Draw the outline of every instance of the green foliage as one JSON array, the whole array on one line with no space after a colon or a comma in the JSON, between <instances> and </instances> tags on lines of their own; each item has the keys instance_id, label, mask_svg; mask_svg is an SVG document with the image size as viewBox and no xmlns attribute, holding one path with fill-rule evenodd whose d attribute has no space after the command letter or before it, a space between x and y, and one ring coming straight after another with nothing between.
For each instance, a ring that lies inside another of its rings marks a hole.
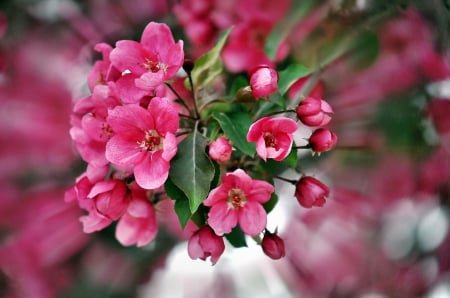
<instances>
[{"instance_id":1,"label":"green foliage","mask_svg":"<svg viewBox=\"0 0 450 298\"><path fill-rule=\"evenodd\" d=\"M165 182L164 188L166 193L171 199L175 200L174 208L179 220L181 227L184 228L192 215L190 208L189 201L188 197L184 193L184 192L175 185L169 177Z\"/></svg>"},{"instance_id":2,"label":"green foliage","mask_svg":"<svg viewBox=\"0 0 450 298\"><path fill-rule=\"evenodd\" d=\"M237 248L240 247L246 247L247 245L245 237L245 235L238 225L229 233L224 235L230 244Z\"/></svg>"},{"instance_id":3,"label":"green foliage","mask_svg":"<svg viewBox=\"0 0 450 298\"><path fill-rule=\"evenodd\" d=\"M299 64L291 64L283 70L279 72L279 80L278 82L279 92L283 95L287 92L292 85L296 81L301 78L308 76L312 72L311 69Z\"/></svg>"},{"instance_id":4,"label":"green foliage","mask_svg":"<svg viewBox=\"0 0 450 298\"><path fill-rule=\"evenodd\" d=\"M187 197L189 201L189 206L191 213L194 213L207 196L209 192L211 182L213 179L215 170L211 161L205 152L206 141L208 140L197 131L195 131L189 135L178 145L178 153L172 161L169 176L175 186L177 186Z\"/></svg>"}]
</instances>

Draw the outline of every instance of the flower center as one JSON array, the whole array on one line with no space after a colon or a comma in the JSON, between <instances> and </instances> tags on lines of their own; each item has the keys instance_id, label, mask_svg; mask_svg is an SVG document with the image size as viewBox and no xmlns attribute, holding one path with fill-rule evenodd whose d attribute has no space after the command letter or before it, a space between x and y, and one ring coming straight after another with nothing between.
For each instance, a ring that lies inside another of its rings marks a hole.
<instances>
[{"instance_id":1,"label":"flower center","mask_svg":"<svg viewBox=\"0 0 450 298\"><path fill-rule=\"evenodd\" d=\"M154 73L158 72L161 69L160 64L161 63L155 62L153 61L148 58L147 57L145 62L144 67Z\"/></svg>"},{"instance_id":2,"label":"flower center","mask_svg":"<svg viewBox=\"0 0 450 298\"><path fill-rule=\"evenodd\" d=\"M240 189L231 189L229 192L228 201L233 207L234 208L236 209L244 206L246 201L246 198L242 190Z\"/></svg>"},{"instance_id":3,"label":"flower center","mask_svg":"<svg viewBox=\"0 0 450 298\"><path fill-rule=\"evenodd\" d=\"M265 132L263 138L264 136L265 146L267 147L271 147L275 148L277 143L275 137L269 132Z\"/></svg>"},{"instance_id":4,"label":"flower center","mask_svg":"<svg viewBox=\"0 0 450 298\"><path fill-rule=\"evenodd\" d=\"M142 141L138 141L137 143L140 149L149 151L150 152L154 152L163 148L163 146L162 142L163 138L154 130L150 130L145 132L145 136L143 140Z\"/></svg>"}]
</instances>

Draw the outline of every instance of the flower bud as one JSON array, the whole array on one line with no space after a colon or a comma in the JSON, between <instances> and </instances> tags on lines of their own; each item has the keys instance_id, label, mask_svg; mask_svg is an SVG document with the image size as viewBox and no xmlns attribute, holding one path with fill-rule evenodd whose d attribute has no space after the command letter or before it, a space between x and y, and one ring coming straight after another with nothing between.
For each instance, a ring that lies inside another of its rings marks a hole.
<instances>
[{"instance_id":1,"label":"flower bud","mask_svg":"<svg viewBox=\"0 0 450 298\"><path fill-rule=\"evenodd\" d=\"M256 97L265 97L270 95L274 93L278 88L278 74L275 69L265 66L257 68L251 75L250 80L250 84L252 91L252 95Z\"/></svg>"},{"instance_id":2,"label":"flower bud","mask_svg":"<svg viewBox=\"0 0 450 298\"><path fill-rule=\"evenodd\" d=\"M225 250L225 246L224 241L222 237L216 235L212 228L208 226L205 226L193 233L188 242L188 253L191 259L195 259L199 258L206 261L206 258L211 257L211 261L213 265L217 262L219 258Z\"/></svg>"},{"instance_id":3,"label":"flower bud","mask_svg":"<svg viewBox=\"0 0 450 298\"><path fill-rule=\"evenodd\" d=\"M309 139L309 144L313 152L318 153L329 151L335 147L337 142L337 138L336 134L327 129L323 128L319 128L313 132Z\"/></svg>"},{"instance_id":4,"label":"flower bud","mask_svg":"<svg viewBox=\"0 0 450 298\"><path fill-rule=\"evenodd\" d=\"M330 105L324 100L312 97L308 97L301 101L297 107L296 112L299 120L304 124L308 126L317 127L321 127L327 125L331 120L331 115L333 111Z\"/></svg>"},{"instance_id":5,"label":"flower bud","mask_svg":"<svg viewBox=\"0 0 450 298\"><path fill-rule=\"evenodd\" d=\"M266 255L273 259L279 259L285 256L285 248L284 241L275 233L271 233L267 231L266 232L262 241L261 244L263 251Z\"/></svg>"},{"instance_id":6,"label":"flower bud","mask_svg":"<svg viewBox=\"0 0 450 298\"><path fill-rule=\"evenodd\" d=\"M215 141L211 142L209 148L209 154L210 158L219 162L224 162L228 161L231 157L232 151L232 147L229 141L226 137L220 137Z\"/></svg>"},{"instance_id":7,"label":"flower bud","mask_svg":"<svg viewBox=\"0 0 450 298\"><path fill-rule=\"evenodd\" d=\"M306 208L310 208L314 206L320 207L324 205L326 201L326 199L329 195L329 188L324 184L318 180L310 176L304 176L297 182L296 186L295 195L300 205Z\"/></svg>"}]
</instances>

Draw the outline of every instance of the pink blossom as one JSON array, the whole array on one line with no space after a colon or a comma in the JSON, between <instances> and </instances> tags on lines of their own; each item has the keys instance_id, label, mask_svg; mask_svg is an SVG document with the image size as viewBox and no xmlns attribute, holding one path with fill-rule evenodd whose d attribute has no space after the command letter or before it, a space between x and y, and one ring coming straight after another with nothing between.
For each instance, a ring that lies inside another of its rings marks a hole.
<instances>
[{"instance_id":1,"label":"pink blossom","mask_svg":"<svg viewBox=\"0 0 450 298\"><path fill-rule=\"evenodd\" d=\"M225 162L229 160L231 156L232 152L232 147L229 140L225 137L221 136L222 137L217 138L217 140L211 142L209 146L209 155L212 159L217 161L220 162Z\"/></svg>"},{"instance_id":2,"label":"pink blossom","mask_svg":"<svg viewBox=\"0 0 450 298\"><path fill-rule=\"evenodd\" d=\"M261 245L264 253L271 258L276 260L281 258L285 256L285 247L283 239L279 237L276 233L271 233L267 231L266 231L262 240Z\"/></svg>"},{"instance_id":3,"label":"pink blossom","mask_svg":"<svg viewBox=\"0 0 450 298\"><path fill-rule=\"evenodd\" d=\"M222 184L211 191L203 204L211 208L208 215L208 223L218 236L228 233L239 223L240 226L244 233L254 236L263 231L267 221L267 216L265 211L261 204L267 202L270 198L274 188L270 183L262 180L254 180L240 168L231 173L228 173L222 177Z\"/></svg>"},{"instance_id":4,"label":"pink blossom","mask_svg":"<svg viewBox=\"0 0 450 298\"><path fill-rule=\"evenodd\" d=\"M293 141L293 133L297 130L298 125L294 120L283 117L274 118L268 117L263 117L252 124L249 129L247 136L247 142L256 142L256 150L259 156L265 161L269 158L272 158L277 161L283 160L291 152Z\"/></svg>"},{"instance_id":5,"label":"pink blossom","mask_svg":"<svg viewBox=\"0 0 450 298\"><path fill-rule=\"evenodd\" d=\"M328 151L334 148L335 147L337 142L337 138L336 134L329 130L324 128L317 128L312 134L309 139L309 145L314 153L319 153Z\"/></svg>"},{"instance_id":6,"label":"pink blossom","mask_svg":"<svg viewBox=\"0 0 450 298\"><path fill-rule=\"evenodd\" d=\"M121 72L129 72L136 77L136 86L143 89L152 90L165 81L173 77L182 65L184 60L183 45L183 41L175 42L170 29L166 24L151 22L144 29L140 42L129 40L121 40L116 43L116 48L113 49L110 55L111 63Z\"/></svg>"},{"instance_id":7,"label":"pink blossom","mask_svg":"<svg viewBox=\"0 0 450 298\"><path fill-rule=\"evenodd\" d=\"M156 236L158 230L155 210L153 206L146 198L141 195L134 195L125 214L121 218L117 224L115 236L120 243L125 246L130 246L135 244L139 247L149 244Z\"/></svg>"},{"instance_id":8,"label":"pink blossom","mask_svg":"<svg viewBox=\"0 0 450 298\"><path fill-rule=\"evenodd\" d=\"M272 94L278 90L278 74L275 69L268 67L263 66L256 69L251 75L250 80L250 84L253 96L258 97L264 97L268 96Z\"/></svg>"},{"instance_id":9,"label":"pink blossom","mask_svg":"<svg viewBox=\"0 0 450 298\"><path fill-rule=\"evenodd\" d=\"M217 262L219 258L224 252L225 248L223 237L216 235L211 227L205 226L198 230L193 233L188 242L188 253L191 259L195 259L199 258L206 261L206 258L211 257L211 261L213 265Z\"/></svg>"},{"instance_id":10,"label":"pink blossom","mask_svg":"<svg viewBox=\"0 0 450 298\"><path fill-rule=\"evenodd\" d=\"M305 93L306 90L305 90L309 83L308 80L309 82L310 77L299 78L289 89L288 92L288 98L292 100L301 96L317 98L323 98L325 92L324 88L324 84L322 80L317 82L312 86L311 87L309 92Z\"/></svg>"},{"instance_id":11,"label":"pink blossom","mask_svg":"<svg viewBox=\"0 0 450 298\"><path fill-rule=\"evenodd\" d=\"M330 105L324 100L312 97L308 97L301 101L297 107L296 112L299 119L303 124L310 126L317 127L321 127L327 125L331 120L331 115L333 111Z\"/></svg>"},{"instance_id":12,"label":"pink blossom","mask_svg":"<svg viewBox=\"0 0 450 298\"><path fill-rule=\"evenodd\" d=\"M179 125L179 118L177 109L170 101L165 98L154 97L151 101L147 110L137 105L132 104L124 106L119 106L109 112L108 122L114 132L114 136L110 139L106 145L106 158L112 163L124 167L132 167L136 181L140 186L146 189L155 189L163 185L168 176L170 161L175 155L177 151L177 143L175 135Z\"/></svg>"},{"instance_id":13,"label":"pink blossom","mask_svg":"<svg viewBox=\"0 0 450 298\"><path fill-rule=\"evenodd\" d=\"M95 62L91 70L88 75L88 84L92 92L96 85L104 85L109 81L113 81L117 80L120 76L120 72L116 68L112 66L109 56L113 48L109 45L104 43L100 43L95 45L94 49L102 54L102 59Z\"/></svg>"},{"instance_id":14,"label":"pink blossom","mask_svg":"<svg viewBox=\"0 0 450 298\"><path fill-rule=\"evenodd\" d=\"M295 195L300 205L306 208L310 208L314 206L320 207L324 205L327 197L329 196L329 188L324 184L315 178L308 176L304 176L297 182L296 186Z\"/></svg>"}]
</instances>

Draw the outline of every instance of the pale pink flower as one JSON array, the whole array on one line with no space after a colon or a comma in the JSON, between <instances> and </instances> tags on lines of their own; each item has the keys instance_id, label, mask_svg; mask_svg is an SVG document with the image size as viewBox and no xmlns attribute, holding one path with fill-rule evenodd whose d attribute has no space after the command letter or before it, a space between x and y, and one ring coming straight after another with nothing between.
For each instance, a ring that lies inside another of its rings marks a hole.
<instances>
[{"instance_id":1,"label":"pale pink flower","mask_svg":"<svg viewBox=\"0 0 450 298\"><path fill-rule=\"evenodd\" d=\"M308 126L317 127L321 127L327 125L331 120L331 115L333 111L330 105L324 100L312 97L308 97L301 101L297 107L296 112L299 119L302 123Z\"/></svg>"},{"instance_id":2,"label":"pale pink flower","mask_svg":"<svg viewBox=\"0 0 450 298\"><path fill-rule=\"evenodd\" d=\"M278 90L278 74L275 69L265 66L267 67L263 66L258 68L251 74L250 81L251 90L253 96L258 97L264 97L268 96L272 94Z\"/></svg>"},{"instance_id":3,"label":"pale pink flower","mask_svg":"<svg viewBox=\"0 0 450 298\"><path fill-rule=\"evenodd\" d=\"M117 225L115 235L116 239L124 246L130 246L136 244L139 248L148 244L156 237L158 229L155 210L152 204L142 195L137 195L134 193L127 210L125 214L122 216Z\"/></svg>"},{"instance_id":4,"label":"pale pink flower","mask_svg":"<svg viewBox=\"0 0 450 298\"><path fill-rule=\"evenodd\" d=\"M271 195L274 190L274 186L264 180L254 180L240 168L231 173L228 173L222 177L222 184L211 191L206 199L203 203L211 208L208 215L208 223L219 237L220 236L230 232L238 223L243 232L249 235L255 236L264 230L267 222L267 215L262 204L270 200Z\"/></svg>"},{"instance_id":5,"label":"pale pink flower","mask_svg":"<svg viewBox=\"0 0 450 298\"><path fill-rule=\"evenodd\" d=\"M211 263L214 265L218 260L225 250L225 246L224 242L223 237L216 235L211 227L207 226L204 226L193 233L188 242L188 253L191 259L195 259L199 258L206 261L206 258L211 257Z\"/></svg>"},{"instance_id":6,"label":"pale pink flower","mask_svg":"<svg viewBox=\"0 0 450 298\"><path fill-rule=\"evenodd\" d=\"M247 142L256 142L256 151L261 158L266 161L268 158L272 158L277 161L281 161L291 152L293 141L293 133L298 129L298 125L293 119L282 117L275 118L267 117L263 117L251 125L248 132L247 137Z\"/></svg>"},{"instance_id":7,"label":"pale pink flower","mask_svg":"<svg viewBox=\"0 0 450 298\"><path fill-rule=\"evenodd\" d=\"M232 147L229 140L225 137L222 136L211 142L209 146L209 154L210 158L219 162L224 162L228 161L231 157L232 151Z\"/></svg>"},{"instance_id":8,"label":"pale pink flower","mask_svg":"<svg viewBox=\"0 0 450 298\"><path fill-rule=\"evenodd\" d=\"M116 43L116 48L113 49L110 55L111 63L121 72L129 72L136 77L136 86L146 90L152 90L165 81L173 77L182 65L184 60L183 41L175 42L170 29L166 24L151 22L144 29L140 42L129 40L121 40Z\"/></svg>"},{"instance_id":9,"label":"pale pink flower","mask_svg":"<svg viewBox=\"0 0 450 298\"><path fill-rule=\"evenodd\" d=\"M154 97L150 103L147 110L138 105L131 104L124 106L119 106L109 112L108 122L114 132L113 136L108 142L106 146L106 158L112 163L122 167L132 167L137 184L146 189L155 189L163 185L168 176L170 161L175 155L177 151L177 142L175 134L179 126L179 118L177 109L170 101L165 98Z\"/></svg>"}]
</instances>

